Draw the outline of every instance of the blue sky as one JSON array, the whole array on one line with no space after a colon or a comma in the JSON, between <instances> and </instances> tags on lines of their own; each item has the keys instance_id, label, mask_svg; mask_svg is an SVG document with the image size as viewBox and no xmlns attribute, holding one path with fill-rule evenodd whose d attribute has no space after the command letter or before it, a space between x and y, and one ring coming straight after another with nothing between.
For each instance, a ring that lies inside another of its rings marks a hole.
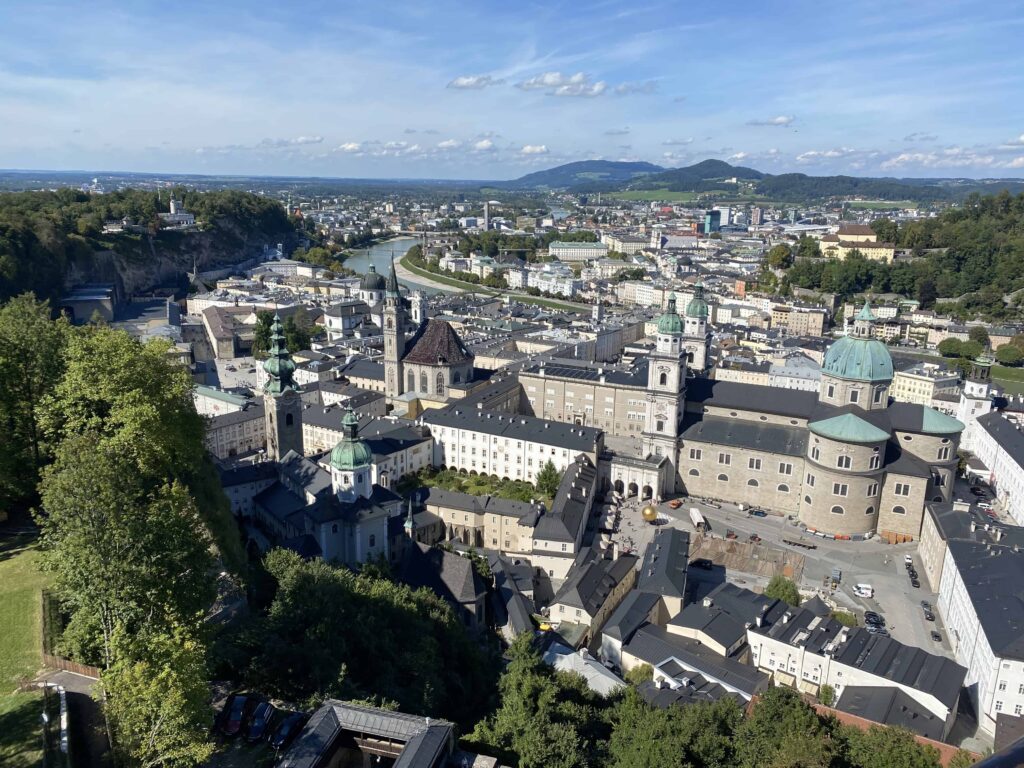
<instances>
[{"instance_id":1,"label":"blue sky","mask_svg":"<svg viewBox=\"0 0 1024 768\"><path fill-rule=\"evenodd\" d=\"M673 167L712 157L765 170L900 176L1024 176L1024 5L1010 2L807 2L706 4L689 0L614 2L296 2L57 2L5 0L0 5L0 167L404 178L508 178L568 161L594 158L644 160Z\"/></svg>"}]
</instances>

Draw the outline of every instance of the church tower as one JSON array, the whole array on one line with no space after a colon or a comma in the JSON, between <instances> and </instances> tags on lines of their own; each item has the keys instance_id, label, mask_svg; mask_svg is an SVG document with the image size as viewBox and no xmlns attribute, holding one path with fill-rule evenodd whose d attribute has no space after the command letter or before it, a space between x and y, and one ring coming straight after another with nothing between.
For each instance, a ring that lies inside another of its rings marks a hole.
<instances>
[{"instance_id":1,"label":"church tower","mask_svg":"<svg viewBox=\"0 0 1024 768\"><path fill-rule=\"evenodd\" d=\"M978 432L977 419L993 411L993 389L990 375L992 362L991 358L983 356L972 361L970 371L964 383L958 406L957 419L965 425L960 445L963 450L975 451Z\"/></svg>"},{"instance_id":2,"label":"church tower","mask_svg":"<svg viewBox=\"0 0 1024 768\"><path fill-rule=\"evenodd\" d=\"M393 258L392 256L390 271L386 286L384 302L383 319L385 382L386 394L388 398L397 397L403 393L402 384L403 380L402 361L404 351L406 316L405 309L401 295Z\"/></svg>"},{"instance_id":3,"label":"church tower","mask_svg":"<svg viewBox=\"0 0 1024 768\"><path fill-rule=\"evenodd\" d=\"M687 304L684 323L684 345L688 372L692 375L703 375L707 370L710 359L711 336L708 330L709 307L705 298L703 284L698 280L694 288L693 299Z\"/></svg>"},{"instance_id":4,"label":"church tower","mask_svg":"<svg viewBox=\"0 0 1024 768\"><path fill-rule=\"evenodd\" d=\"M295 365L286 346L279 314L275 314L271 330L269 355L263 366L269 377L264 389L264 400L268 457L277 462L290 451L303 455L302 414L302 401L298 392L299 388L293 377Z\"/></svg>"},{"instance_id":5,"label":"church tower","mask_svg":"<svg viewBox=\"0 0 1024 768\"><path fill-rule=\"evenodd\" d=\"M675 491L678 468L678 451L679 429L685 406L685 390L686 380L685 349L683 345L684 324L676 309L676 298L674 294L669 297L667 310L658 320L655 352L648 356L648 384L646 421L643 439L646 452L667 457L673 467L668 488L660 489L660 493Z\"/></svg>"},{"instance_id":6,"label":"church tower","mask_svg":"<svg viewBox=\"0 0 1024 768\"><path fill-rule=\"evenodd\" d=\"M358 417L350 408L342 418L342 438L331 451L330 460L332 488L339 500L352 502L359 498L369 498L372 494L372 452L366 441L358 436Z\"/></svg>"}]
</instances>

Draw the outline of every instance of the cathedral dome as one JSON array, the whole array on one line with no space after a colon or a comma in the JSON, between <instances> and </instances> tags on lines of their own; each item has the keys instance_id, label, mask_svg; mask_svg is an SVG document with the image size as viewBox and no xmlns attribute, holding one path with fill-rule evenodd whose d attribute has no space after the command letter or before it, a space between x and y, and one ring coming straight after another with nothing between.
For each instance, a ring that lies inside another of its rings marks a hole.
<instances>
[{"instance_id":1,"label":"cathedral dome","mask_svg":"<svg viewBox=\"0 0 1024 768\"><path fill-rule=\"evenodd\" d=\"M686 309L686 316L692 318L703 320L707 320L709 313L708 305L704 297L704 291L702 283L698 282L695 286L694 290L694 294Z\"/></svg>"},{"instance_id":2,"label":"cathedral dome","mask_svg":"<svg viewBox=\"0 0 1024 768\"><path fill-rule=\"evenodd\" d=\"M353 411L349 410L342 419L343 437L331 451L330 460L331 466L339 470L352 470L368 466L372 461L372 452L366 441L358 438L358 418Z\"/></svg>"},{"instance_id":3,"label":"cathedral dome","mask_svg":"<svg viewBox=\"0 0 1024 768\"><path fill-rule=\"evenodd\" d=\"M386 286L386 280L384 276L376 272L375 266L371 263L368 270L360 282L360 290L375 291L384 290Z\"/></svg>"},{"instance_id":4,"label":"cathedral dome","mask_svg":"<svg viewBox=\"0 0 1024 768\"><path fill-rule=\"evenodd\" d=\"M892 357L883 343L871 337L870 329L875 317L871 314L869 306L866 304L856 318L854 334L840 338L829 347L822 368L822 372L842 379L869 382L884 382L891 381L894 375Z\"/></svg>"},{"instance_id":5,"label":"cathedral dome","mask_svg":"<svg viewBox=\"0 0 1024 768\"><path fill-rule=\"evenodd\" d=\"M667 311L658 319L657 332L660 334L679 334L683 333L683 323L676 310L676 298L674 293L669 296Z\"/></svg>"}]
</instances>

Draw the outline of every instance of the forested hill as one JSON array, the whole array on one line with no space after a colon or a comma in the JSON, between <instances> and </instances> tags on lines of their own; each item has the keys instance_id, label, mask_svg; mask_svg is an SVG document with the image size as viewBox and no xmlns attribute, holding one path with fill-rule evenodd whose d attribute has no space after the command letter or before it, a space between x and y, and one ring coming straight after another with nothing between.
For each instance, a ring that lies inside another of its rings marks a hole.
<instances>
[{"instance_id":1,"label":"forested hill","mask_svg":"<svg viewBox=\"0 0 1024 768\"><path fill-rule=\"evenodd\" d=\"M264 243L276 242L294 235L294 227L279 202L245 192L231 190L200 192L177 189L172 192L197 219L198 232L161 231L158 213L168 211L171 191L128 190L94 196L70 188L51 192L0 193L0 302L28 290L43 298L58 299L72 273L80 279L122 283L121 288L144 291L170 274L190 269L195 258L201 267L221 261L240 261ZM126 219L140 227L139 231L104 235L103 221Z\"/></svg>"},{"instance_id":2,"label":"forested hill","mask_svg":"<svg viewBox=\"0 0 1024 768\"><path fill-rule=\"evenodd\" d=\"M624 183L645 175L658 173L666 169L647 162L625 162L598 160L589 160L570 163L553 168L528 174L512 181L498 183L496 186L520 189L599 187L617 188Z\"/></svg>"},{"instance_id":3,"label":"forested hill","mask_svg":"<svg viewBox=\"0 0 1024 768\"><path fill-rule=\"evenodd\" d=\"M956 299L945 303L943 308L964 319L979 317L992 321L1024 319L1024 284L1024 193L1014 196L1004 192L993 196L970 195L961 207L949 209L936 218L914 220L899 224L882 218L871 224L881 238L909 251L916 258L890 265L854 256L842 261L822 259L799 259L786 276L786 281L794 286L838 293L844 297L864 292L877 293L894 292L919 299L925 308L932 306L938 298ZM813 247L813 240L800 244L797 255L803 255L805 245Z\"/></svg>"}]
</instances>

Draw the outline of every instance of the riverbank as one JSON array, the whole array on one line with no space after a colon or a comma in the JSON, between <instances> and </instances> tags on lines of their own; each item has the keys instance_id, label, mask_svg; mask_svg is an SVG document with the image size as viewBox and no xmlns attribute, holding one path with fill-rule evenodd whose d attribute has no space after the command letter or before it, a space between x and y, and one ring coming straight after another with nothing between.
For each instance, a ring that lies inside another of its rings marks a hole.
<instances>
[{"instance_id":1,"label":"riverbank","mask_svg":"<svg viewBox=\"0 0 1024 768\"><path fill-rule=\"evenodd\" d=\"M522 294L492 289L429 272L411 264L407 255L396 261L396 271L401 278L402 270L411 276L410 281L414 280L423 283L430 282L436 285L439 289L450 292L471 292L493 296L509 296L513 299L522 303L535 305L570 312L589 310L589 305L565 302Z\"/></svg>"}]
</instances>

